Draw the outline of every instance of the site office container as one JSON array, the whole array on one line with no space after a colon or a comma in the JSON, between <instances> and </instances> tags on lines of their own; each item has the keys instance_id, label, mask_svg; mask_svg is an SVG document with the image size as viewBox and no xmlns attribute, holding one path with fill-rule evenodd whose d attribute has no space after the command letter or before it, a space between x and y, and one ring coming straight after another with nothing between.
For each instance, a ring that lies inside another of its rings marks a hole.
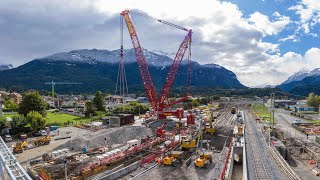
<instances>
[{"instance_id":1,"label":"site office container","mask_svg":"<svg viewBox=\"0 0 320 180\"><path fill-rule=\"evenodd\" d=\"M111 115L109 122L110 126L117 127L125 125L132 124L134 123L134 115L132 114L120 114L112 116Z\"/></svg>"}]
</instances>

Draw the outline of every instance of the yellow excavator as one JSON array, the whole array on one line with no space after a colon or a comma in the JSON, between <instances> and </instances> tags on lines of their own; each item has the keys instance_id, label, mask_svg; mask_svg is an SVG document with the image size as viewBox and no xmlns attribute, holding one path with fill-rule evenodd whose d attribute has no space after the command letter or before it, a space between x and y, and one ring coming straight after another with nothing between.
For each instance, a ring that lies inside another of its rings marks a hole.
<instances>
[{"instance_id":1,"label":"yellow excavator","mask_svg":"<svg viewBox=\"0 0 320 180\"><path fill-rule=\"evenodd\" d=\"M195 167L203 168L207 168L208 167L211 162L212 164L212 152L204 152L202 146L203 141L202 136L202 127L201 127L202 125L200 125L200 132L198 137L197 148L196 146L196 151L198 154L199 142L200 144L200 149L199 156L194 162ZM200 123L202 124L202 122Z\"/></svg>"},{"instance_id":2,"label":"yellow excavator","mask_svg":"<svg viewBox=\"0 0 320 180\"><path fill-rule=\"evenodd\" d=\"M20 142L16 143L16 144L13 149L13 153L21 153L28 148L28 143L29 145L28 141L24 141Z\"/></svg>"},{"instance_id":3,"label":"yellow excavator","mask_svg":"<svg viewBox=\"0 0 320 180\"><path fill-rule=\"evenodd\" d=\"M38 139L34 140L33 144L36 146L48 145L49 144L51 140L51 136L47 135L47 136L42 137Z\"/></svg>"},{"instance_id":4,"label":"yellow excavator","mask_svg":"<svg viewBox=\"0 0 320 180\"><path fill-rule=\"evenodd\" d=\"M163 158L163 165L168 166L174 166L175 168L177 160L181 161L180 160L179 157L180 157L182 153L183 155L183 151L173 151L171 152L170 152L167 156Z\"/></svg>"},{"instance_id":5,"label":"yellow excavator","mask_svg":"<svg viewBox=\"0 0 320 180\"><path fill-rule=\"evenodd\" d=\"M212 109L211 111L209 121L209 123L206 123L205 128L205 133L207 133L214 134L215 130L215 127L213 125L214 114Z\"/></svg>"},{"instance_id":6,"label":"yellow excavator","mask_svg":"<svg viewBox=\"0 0 320 180\"><path fill-rule=\"evenodd\" d=\"M203 150L200 154L200 156L196 159L194 163L195 165L195 167L204 168L208 168L209 164L212 163L212 152L203 152Z\"/></svg>"}]
</instances>

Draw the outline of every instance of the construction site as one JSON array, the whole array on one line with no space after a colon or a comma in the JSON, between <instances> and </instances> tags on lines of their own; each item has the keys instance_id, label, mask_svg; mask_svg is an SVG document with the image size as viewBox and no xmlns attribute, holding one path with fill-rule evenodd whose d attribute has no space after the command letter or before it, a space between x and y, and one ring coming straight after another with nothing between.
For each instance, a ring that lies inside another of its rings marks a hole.
<instances>
[{"instance_id":1,"label":"construction site","mask_svg":"<svg viewBox=\"0 0 320 180\"><path fill-rule=\"evenodd\" d=\"M211 102L197 108L183 109L182 102L193 97L192 90L191 56L192 30L137 12L125 10L120 15L121 47L118 80L116 91L120 96L125 96L127 91L123 49L123 30L125 24L127 27L135 53L148 102L151 108L147 113L139 116L134 116L130 114L122 114L108 118L101 124L84 124L51 130L58 135L52 137L48 134L38 138L34 138L19 142L5 144L2 139L2 151L8 154L5 168L12 173L6 175L18 179L40 179L44 180L59 179L81 180L86 179L96 180L103 179L222 179L234 180L259 179L317 179L319 174L318 166L320 149L316 144L307 140L294 137L280 128L268 126L252 109L250 103L240 103L240 97L232 100L222 100L215 104ZM149 20L153 20L186 33L173 61L159 96L153 83L143 51L131 15L143 16ZM189 64L189 70L186 74L185 94L174 101L168 96L183 59ZM317 125L295 124L291 126L304 133L315 135L319 132ZM11 160L20 162L15 167L11 166ZM24 172L29 174L23 177ZM25 172L18 170L24 168ZM14 157L10 153L14 153Z\"/></svg>"}]
</instances>

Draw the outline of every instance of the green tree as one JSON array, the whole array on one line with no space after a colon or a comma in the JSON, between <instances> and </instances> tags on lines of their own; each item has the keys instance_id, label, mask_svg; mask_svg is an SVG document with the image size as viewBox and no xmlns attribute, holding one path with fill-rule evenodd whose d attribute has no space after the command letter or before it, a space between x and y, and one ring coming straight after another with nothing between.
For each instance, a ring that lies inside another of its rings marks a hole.
<instances>
[{"instance_id":1,"label":"green tree","mask_svg":"<svg viewBox=\"0 0 320 180\"><path fill-rule=\"evenodd\" d=\"M11 126L13 128L22 128L27 125L27 121L26 117L25 117L22 115L16 115L12 117Z\"/></svg>"},{"instance_id":2,"label":"green tree","mask_svg":"<svg viewBox=\"0 0 320 180\"><path fill-rule=\"evenodd\" d=\"M3 116L1 116L0 119L0 130L5 129L3 128L7 127L7 118Z\"/></svg>"},{"instance_id":3,"label":"green tree","mask_svg":"<svg viewBox=\"0 0 320 180\"><path fill-rule=\"evenodd\" d=\"M87 100L88 98L87 94L84 94L83 97L84 100Z\"/></svg>"},{"instance_id":4,"label":"green tree","mask_svg":"<svg viewBox=\"0 0 320 180\"><path fill-rule=\"evenodd\" d=\"M91 101L87 101L85 104L86 112L85 110L86 117L89 117L91 113L92 115L95 114L96 109Z\"/></svg>"},{"instance_id":5,"label":"green tree","mask_svg":"<svg viewBox=\"0 0 320 180\"><path fill-rule=\"evenodd\" d=\"M23 93L23 97L22 101L19 106L18 112L19 114L23 114L25 117L31 111L36 111L40 113L43 117L46 116L46 104L43 99L37 91L30 91L24 94Z\"/></svg>"},{"instance_id":6,"label":"green tree","mask_svg":"<svg viewBox=\"0 0 320 180\"><path fill-rule=\"evenodd\" d=\"M27 122L29 123L32 130L38 130L45 127L46 121L46 120L39 112L35 111L30 111L27 115Z\"/></svg>"},{"instance_id":7,"label":"green tree","mask_svg":"<svg viewBox=\"0 0 320 180\"><path fill-rule=\"evenodd\" d=\"M317 95L313 93L310 93L308 97L307 98L307 104L310 106L314 106L312 107L318 108L320 103L320 96Z\"/></svg>"},{"instance_id":8,"label":"green tree","mask_svg":"<svg viewBox=\"0 0 320 180\"><path fill-rule=\"evenodd\" d=\"M103 97L103 95L101 91L97 91L93 100L93 104L94 106L97 110L98 111L105 111Z\"/></svg>"},{"instance_id":9,"label":"green tree","mask_svg":"<svg viewBox=\"0 0 320 180\"><path fill-rule=\"evenodd\" d=\"M201 104L196 100L198 99L193 99L192 101L192 105L194 108L199 106Z\"/></svg>"},{"instance_id":10,"label":"green tree","mask_svg":"<svg viewBox=\"0 0 320 180\"><path fill-rule=\"evenodd\" d=\"M216 95L214 95L213 97L212 95L212 100L216 101L221 99L220 98L220 97Z\"/></svg>"},{"instance_id":11,"label":"green tree","mask_svg":"<svg viewBox=\"0 0 320 180\"><path fill-rule=\"evenodd\" d=\"M8 109L13 110L13 111L18 109L18 105L10 99L9 99L4 102L4 106Z\"/></svg>"}]
</instances>

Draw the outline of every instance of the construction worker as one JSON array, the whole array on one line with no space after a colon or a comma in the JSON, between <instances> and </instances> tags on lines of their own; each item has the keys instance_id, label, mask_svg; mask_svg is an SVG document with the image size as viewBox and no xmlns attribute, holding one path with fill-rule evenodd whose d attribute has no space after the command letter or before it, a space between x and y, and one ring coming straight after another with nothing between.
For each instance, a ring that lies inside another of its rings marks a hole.
<instances>
[{"instance_id":1,"label":"construction worker","mask_svg":"<svg viewBox=\"0 0 320 180\"><path fill-rule=\"evenodd\" d=\"M159 157L157 160L158 165L160 166L161 164L161 159Z\"/></svg>"}]
</instances>

